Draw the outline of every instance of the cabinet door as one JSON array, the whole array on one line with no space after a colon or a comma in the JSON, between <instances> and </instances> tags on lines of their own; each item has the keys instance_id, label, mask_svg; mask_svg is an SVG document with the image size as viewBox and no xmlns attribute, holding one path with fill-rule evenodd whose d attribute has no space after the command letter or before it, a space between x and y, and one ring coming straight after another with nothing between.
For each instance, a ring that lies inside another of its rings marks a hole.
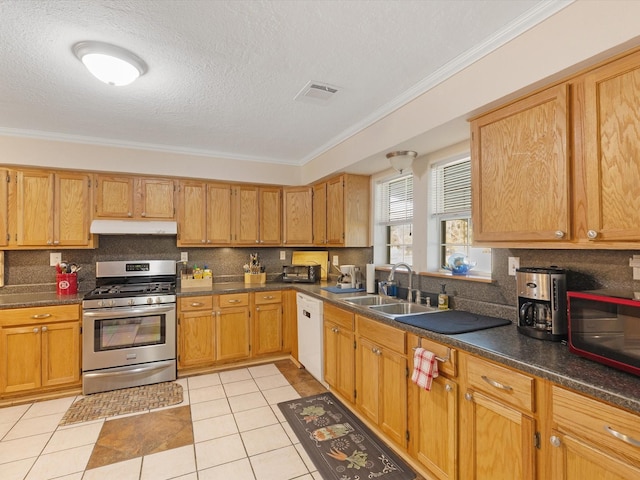
<instances>
[{"instance_id":1,"label":"cabinet door","mask_svg":"<svg viewBox=\"0 0 640 480\"><path fill-rule=\"evenodd\" d=\"M325 245L327 242L327 183L322 183L313 186L313 202L312 206L313 214L313 243L316 245Z\"/></svg>"},{"instance_id":2,"label":"cabinet door","mask_svg":"<svg viewBox=\"0 0 640 480\"><path fill-rule=\"evenodd\" d=\"M552 458L553 478L565 480L602 479L613 480L627 480L640 478L640 467L636 464L630 463L614 457L570 435L564 435L554 430L551 439L552 448L551 452Z\"/></svg>"},{"instance_id":3,"label":"cabinet door","mask_svg":"<svg viewBox=\"0 0 640 480\"><path fill-rule=\"evenodd\" d=\"M223 361L250 357L250 319L248 307L232 307L220 309L216 315L216 360Z\"/></svg>"},{"instance_id":4,"label":"cabinet door","mask_svg":"<svg viewBox=\"0 0 640 480\"><path fill-rule=\"evenodd\" d=\"M0 169L0 246L6 246L9 241L9 234L8 217L9 213L8 206L8 187L10 180L9 172L5 169Z\"/></svg>"},{"instance_id":5,"label":"cabinet door","mask_svg":"<svg viewBox=\"0 0 640 480\"><path fill-rule=\"evenodd\" d=\"M325 381L345 399L351 402L354 402L355 380L355 362L354 333L338 325L331 322L324 322Z\"/></svg>"},{"instance_id":6,"label":"cabinet door","mask_svg":"<svg viewBox=\"0 0 640 480\"><path fill-rule=\"evenodd\" d=\"M382 372L379 394L380 398L379 426L393 441L402 446L406 446L407 422L407 361L405 357L387 348L378 348L378 355L380 359Z\"/></svg>"},{"instance_id":7,"label":"cabinet door","mask_svg":"<svg viewBox=\"0 0 640 480\"><path fill-rule=\"evenodd\" d=\"M80 324L77 320L73 322L57 323L44 325L40 328L42 337L42 386L51 386L79 382L80 378Z\"/></svg>"},{"instance_id":8,"label":"cabinet door","mask_svg":"<svg viewBox=\"0 0 640 480\"><path fill-rule=\"evenodd\" d=\"M265 305L256 306L255 310L254 327L254 355L259 355L280 352L283 346L282 327L282 304L269 304Z\"/></svg>"},{"instance_id":9,"label":"cabinet door","mask_svg":"<svg viewBox=\"0 0 640 480\"><path fill-rule=\"evenodd\" d=\"M69 246L86 246L90 244L90 239L91 193L90 186L92 177L88 174L59 173L55 173L55 205L54 228L54 245Z\"/></svg>"},{"instance_id":10,"label":"cabinet door","mask_svg":"<svg viewBox=\"0 0 640 480\"><path fill-rule=\"evenodd\" d=\"M211 310L206 311L194 312L184 312L180 313L179 331L179 343L178 362L180 367L188 367L213 363L215 359L214 344L214 317Z\"/></svg>"},{"instance_id":11,"label":"cabinet door","mask_svg":"<svg viewBox=\"0 0 640 480\"><path fill-rule=\"evenodd\" d=\"M239 186L234 188L234 243L239 244L247 244L254 245L259 243L259 203L258 188L253 186Z\"/></svg>"},{"instance_id":12,"label":"cabinet door","mask_svg":"<svg viewBox=\"0 0 640 480\"><path fill-rule=\"evenodd\" d=\"M365 338L359 336L357 344L356 373L356 404L359 410L377 425L379 425L380 399L380 387L382 380L382 365L380 361L378 353L379 349L376 345Z\"/></svg>"},{"instance_id":13,"label":"cabinet door","mask_svg":"<svg viewBox=\"0 0 640 480\"><path fill-rule=\"evenodd\" d=\"M344 180L342 175L327 182L327 197L326 220L326 231L327 243L331 245L343 245L344 241Z\"/></svg>"},{"instance_id":14,"label":"cabinet door","mask_svg":"<svg viewBox=\"0 0 640 480\"><path fill-rule=\"evenodd\" d=\"M138 183L135 216L137 218L167 220L175 219L176 214L174 205L175 187L174 180L165 178L139 178Z\"/></svg>"},{"instance_id":15,"label":"cabinet door","mask_svg":"<svg viewBox=\"0 0 640 480\"><path fill-rule=\"evenodd\" d=\"M312 214L312 187L292 187L283 189L284 232L284 239L283 243L287 245L313 245Z\"/></svg>"},{"instance_id":16,"label":"cabinet door","mask_svg":"<svg viewBox=\"0 0 640 480\"><path fill-rule=\"evenodd\" d=\"M199 246L206 244L207 213L206 206L206 184L201 182L196 182L184 181L180 183L179 192L179 203L178 220L179 228L177 240L178 246L196 245Z\"/></svg>"},{"instance_id":17,"label":"cabinet door","mask_svg":"<svg viewBox=\"0 0 640 480\"><path fill-rule=\"evenodd\" d=\"M468 422L464 426L463 435L465 439L464 447L460 450L466 452L461 458L461 478L479 480L533 480L535 476L534 440L535 424L533 419L514 409L506 406L478 392L469 391L463 408L468 409Z\"/></svg>"},{"instance_id":18,"label":"cabinet door","mask_svg":"<svg viewBox=\"0 0 640 480\"><path fill-rule=\"evenodd\" d=\"M227 184L207 184L207 224L206 236L208 244L226 245L231 243L231 224L232 220L231 213L231 186Z\"/></svg>"},{"instance_id":19,"label":"cabinet door","mask_svg":"<svg viewBox=\"0 0 640 480\"><path fill-rule=\"evenodd\" d=\"M54 237L54 174L46 171L17 171L17 245L26 246L42 246L53 245Z\"/></svg>"},{"instance_id":20,"label":"cabinet door","mask_svg":"<svg viewBox=\"0 0 640 480\"><path fill-rule=\"evenodd\" d=\"M96 189L95 212L95 217L100 218L132 218L134 214L134 177L96 175Z\"/></svg>"},{"instance_id":21,"label":"cabinet door","mask_svg":"<svg viewBox=\"0 0 640 480\"><path fill-rule=\"evenodd\" d=\"M587 220L588 238L595 241L640 241L640 196L638 192L638 179L640 175L640 54L635 54L594 70L585 77L585 100L584 139L585 173L588 214Z\"/></svg>"},{"instance_id":22,"label":"cabinet door","mask_svg":"<svg viewBox=\"0 0 640 480\"><path fill-rule=\"evenodd\" d=\"M567 240L570 236L569 191L569 153L567 149L568 121L568 86L564 84L531 96L475 120L471 123L472 139L473 231L475 241L550 241Z\"/></svg>"},{"instance_id":23,"label":"cabinet door","mask_svg":"<svg viewBox=\"0 0 640 480\"><path fill-rule=\"evenodd\" d=\"M40 326L18 326L14 327L0 327L0 392L5 393L17 392L35 389L41 386L41 354L42 353Z\"/></svg>"},{"instance_id":24,"label":"cabinet door","mask_svg":"<svg viewBox=\"0 0 640 480\"><path fill-rule=\"evenodd\" d=\"M282 191L280 187L269 188L261 187L259 190L259 227L259 240L261 245L280 245L282 238Z\"/></svg>"},{"instance_id":25,"label":"cabinet door","mask_svg":"<svg viewBox=\"0 0 640 480\"><path fill-rule=\"evenodd\" d=\"M411 383L412 394L411 415L413 422L411 426L410 451L414 457L440 480L452 480L457 479L457 459L458 455L457 434L457 383L441 376L433 380L431 390L427 391Z\"/></svg>"}]
</instances>

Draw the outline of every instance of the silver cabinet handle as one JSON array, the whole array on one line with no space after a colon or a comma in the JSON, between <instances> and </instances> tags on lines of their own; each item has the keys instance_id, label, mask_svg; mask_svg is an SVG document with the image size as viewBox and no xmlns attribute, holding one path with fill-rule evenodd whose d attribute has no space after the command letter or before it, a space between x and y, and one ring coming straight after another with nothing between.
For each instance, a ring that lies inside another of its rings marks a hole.
<instances>
[{"instance_id":1,"label":"silver cabinet handle","mask_svg":"<svg viewBox=\"0 0 640 480\"><path fill-rule=\"evenodd\" d=\"M229 303L233 304L240 303L240 300L238 299L232 299L228 300L228 302Z\"/></svg>"},{"instance_id":2,"label":"silver cabinet handle","mask_svg":"<svg viewBox=\"0 0 640 480\"><path fill-rule=\"evenodd\" d=\"M564 238L565 234L566 233L560 230L557 230L554 235L555 235L555 238L560 239Z\"/></svg>"},{"instance_id":3,"label":"silver cabinet handle","mask_svg":"<svg viewBox=\"0 0 640 480\"><path fill-rule=\"evenodd\" d=\"M511 386L505 385L487 377L487 376L482 375L481 378L490 385L498 389L499 389L507 391L512 391L513 389Z\"/></svg>"},{"instance_id":4,"label":"silver cabinet handle","mask_svg":"<svg viewBox=\"0 0 640 480\"><path fill-rule=\"evenodd\" d=\"M636 447L640 447L640 441L637 440L627 435L622 433L615 430L609 426L604 426L604 430L616 438L626 443Z\"/></svg>"},{"instance_id":5,"label":"silver cabinet handle","mask_svg":"<svg viewBox=\"0 0 640 480\"><path fill-rule=\"evenodd\" d=\"M132 213L130 212L128 212L127 215L128 217L132 217Z\"/></svg>"},{"instance_id":6,"label":"silver cabinet handle","mask_svg":"<svg viewBox=\"0 0 640 480\"><path fill-rule=\"evenodd\" d=\"M561 445L561 441L559 437L554 435L550 437L550 442L552 446L556 447L560 447Z\"/></svg>"},{"instance_id":7,"label":"silver cabinet handle","mask_svg":"<svg viewBox=\"0 0 640 480\"><path fill-rule=\"evenodd\" d=\"M43 333L48 331L48 327L44 326L41 328L41 330Z\"/></svg>"},{"instance_id":8,"label":"silver cabinet handle","mask_svg":"<svg viewBox=\"0 0 640 480\"><path fill-rule=\"evenodd\" d=\"M465 400L470 401L474 400L473 399L473 395L471 393L467 392L464 397L465 397Z\"/></svg>"},{"instance_id":9,"label":"silver cabinet handle","mask_svg":"<svg viewBox=\"0 0 640 480\"><path fill-rule=\"evenodd\" d=\"M263 296L263 299L268 300L276 298L272 295L267 295L269 296Z\"/></svg>"},{"instance_id":10,"label":"silver cabinet handle","mask_svg":"<svg viewBox=\"0 0 640 480\"><path fill-rule=\"evenodd\" d=\"M598 234L598 232L594 230L588 230L587 235L587 236L589 240L593 240L597 238Z\"/></svg>"},{"instance_id":11,"label":"silver cabinet handle","mask_svg":"<svg viewBox=\"0 0 640 480\"><path fill-rule=\"evenodd\" d=\"M256 311L260 311L260 307L256 307Z\"/></svg>"},{"instance_id":12,"label":"silver cabinet handle","mask_svg":"<svg viewBox=\"0 0 640 480\"><path fill-rule=\"evenodd\" d=\"M37 328L33 328L33 333L38 333L39 331L40 330L36 327Z\"/></svg>"},{"instance_id":13,"label":"silver cabinet handle","mask_svg":"<svg viewBox=\"0 0 640 480\"><path fill-rule=\"evenodd\" d=\"M33 319L45 319L51 317L51 314L49 313L45 313L41 314L35 314L30 317Z\"/></svg>"},{"instance_id":14,"label":"silver cabinet handle","mask_svg":"<svg viewBox=\"0 0 640 480\"><path fill-rule=\"evenodd\" d=\"M199 307L204 305L204 303L202 302L193 302L189 305L192 307Z\"/></svg>"},{"instance_id":15,"label":"silver cabinet handle","mask_svg":"<svg viewBox=\"0 0 640 480\"><path fill-rule=\"evenodd\" d=\"M142 217L146 217L146 213L144 212L142 212L141 215Z\"/></svg>"},{"instance_id":16,"label":"silver cabinet handle","mask_svg":"<svg viewBox=\"0 0 640 480\"><path fill-rule=\"evenodd\" d=\"M446 384L445 389L447 392L451 392L453 389L453 388L450 384Z\"/></svg>"}]
</instances>

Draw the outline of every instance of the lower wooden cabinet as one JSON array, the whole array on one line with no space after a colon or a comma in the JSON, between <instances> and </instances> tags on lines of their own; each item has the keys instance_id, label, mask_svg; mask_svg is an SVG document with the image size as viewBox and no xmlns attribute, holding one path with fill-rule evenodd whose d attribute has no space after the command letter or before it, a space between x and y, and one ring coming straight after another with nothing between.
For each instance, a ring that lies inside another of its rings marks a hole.
<instances>
[{"instance_id":1,"label":"lower wooden cabinet","mask_svg":"<svg viewBox=\"0 0 640 480\"><path fill-rule=\"evenodd\" d=\"M61 306L41 307L7 310L3 311L0 326L0 394L7 394L75 384L80 382L80 313L78 304Z\"/></svg>"},{"instance_id":2,"label":"lower wooden cabinet","mask_svg":"<svg viewBox=\"0 0 640 480\"><path fill-rule=\"evenodd\" d=\"M242 359L250 357L250 320L249 297L249 293L242 293L240 294L226 294L216 296L216 326L215 330L216 346L216 360L222 362Z\"/></svg>"},{"instance_id":3,"label":"lower wooden cabinet","mask_svg":"<svg viewBox=\"0 0 640 480\"><path fill-rule=\"evenodd\" d=\"M356 314L357 347L356 352L356 405L358 410L378 426L392 441L401 446L407 446L407 384L408 370L406 354L405 332Z\"/></svg>"},{"instance_id":4,"label":"lower wooden cabinet","mask_svg":"<svg viewBox=\"0 0 640 480\"><path fill-rule=\"evenodd\" d=\"M324 369L325 380L329 386L346 400L353 403L355 399L355 349L354 314L336 307L324 301L323 311Z\"/></svg>"},{"instance_id":5,"label":"lower wooden cabinet","mask_svg":"<svg viewBox=\"0 0 640 480\"><path fill-rule=\"evenodd\" d=\"M211 364L215 361L214 326L215 320L212 295L206 296L186 297L180 298L180 306L178 332L178 368L186 368Z\"/></svg>"},{"instance_id":6,"label":"lower wooden cabinet","mask_svg":"<svg viewBox=\"0 0 640 480\"><path fill-rule=\"evenodd\" d=\"M254 292L254 311L253 326L254 330L253 339L253 355L256 356L275 353L283 351L283 316L282 291Z\"/></svg>"}]
</instances>

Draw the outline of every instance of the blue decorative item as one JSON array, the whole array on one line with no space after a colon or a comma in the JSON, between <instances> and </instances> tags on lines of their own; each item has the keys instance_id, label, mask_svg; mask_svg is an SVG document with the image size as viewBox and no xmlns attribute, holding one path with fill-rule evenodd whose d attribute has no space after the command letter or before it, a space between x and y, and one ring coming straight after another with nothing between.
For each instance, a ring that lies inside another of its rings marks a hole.
<instances>
[{"instance_id":1,"label":"blue decorative item","mask_svg":"<svg viewBox=\"0 0 640 480\"><path fill-rule=\"evenodd\" d=\"M476 262L470 262L467 256L461 253L455 253L450 255L447 261L447 265L444 266L445 269L450 271L454 275L467 275L471 269L476 266Z\"/></svg>"}]
</instances>

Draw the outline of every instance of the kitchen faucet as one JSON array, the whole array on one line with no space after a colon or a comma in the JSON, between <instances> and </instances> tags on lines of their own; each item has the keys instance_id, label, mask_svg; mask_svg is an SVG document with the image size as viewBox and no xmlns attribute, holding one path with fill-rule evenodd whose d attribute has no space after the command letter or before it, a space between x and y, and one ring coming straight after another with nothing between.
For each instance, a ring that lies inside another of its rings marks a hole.
<instances>
[{"instance_id":1,"label":"kitchen faucet","mask_svg":"<svg viewBox=\"0 0 640 480\"><path fill-rule=\"evenodd\" d=\"M393 265L392 267L387 281L390 282L394 280L394 276L396 271L398 267L404 267L408 271L409 275L409 283L407 295L407 300L411 303L412 291L412 281L413 271L410 265L404 262L400 262Z\"/></svg>"}]
</instances>

